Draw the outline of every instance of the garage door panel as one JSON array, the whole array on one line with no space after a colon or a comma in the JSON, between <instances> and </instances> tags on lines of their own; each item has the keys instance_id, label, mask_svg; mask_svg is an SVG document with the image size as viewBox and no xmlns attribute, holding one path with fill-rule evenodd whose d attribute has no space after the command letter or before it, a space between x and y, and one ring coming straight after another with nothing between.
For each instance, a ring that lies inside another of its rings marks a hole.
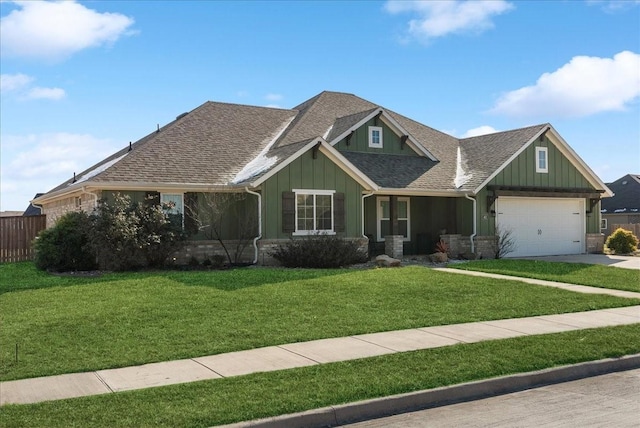
<instances>
[{"instance_id":1,"label":"garage door panel","mask_svg":"<svg viewBox=\"0 0 640 428\"><path fill-rule=\"evenodd\" d=\"M507 257L516 257L546 255L577 254L584 252L584 235L585 230L584 215L584 202L580 199L532 198L498 197L497 223L501 231L511 230L516 247L515 251L507 255Z\"/></svg>"}]
</instances>

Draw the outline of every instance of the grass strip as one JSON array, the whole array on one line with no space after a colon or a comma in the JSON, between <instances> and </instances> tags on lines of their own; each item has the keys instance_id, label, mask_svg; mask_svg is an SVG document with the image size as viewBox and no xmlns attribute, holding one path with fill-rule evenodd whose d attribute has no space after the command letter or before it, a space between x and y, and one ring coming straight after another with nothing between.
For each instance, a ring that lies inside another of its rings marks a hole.
<instances>
[{"instance_id":1,"label":"grass strip","mask_svg":"<svg viewBox=\"0 0 640 428\"><path fill-rule=\"evenodd\" d=\"M265 373L105 395L27 405L6 405L0 413L0 421L4 427L130 427L204 427L296 412L355 401L432 388L587 361L624 356L640 352L640 324L625 326L593 329L459 345L275 372Z\"/></svg>"},{"instance_id":2,"label":"grass strip","mask_svg":"<svg viewBox=\"0 0 640 428\"><path fill-rule=\"evenodd\" d=\"M279 269L250 269L220 272L143 272L116 276L93 283L6 293L0 296L0 380L7 380L120 367L236 351L280 344L385 331L489 320L583 311L640 304L640 299L627 299L601 295L590 295L511 281L472 277L436 271L420 266L398 269L319 271L291 271Z\"/></svg>"},{"instance_id":3,"label":"grass strip","mask_svg":"<svg viewBox=\"0 0 640 428\"><path fill-rule=\"evenodd\" d=\"M535 260L514 260L500 259L498 260L480 260L467 263L451 264L447 267L455 269L477 271L560 282L636 292L640 292L640 270L618 268L610 266L594 265L579 263L551 262Z\"/></svg>"}]
</instances>

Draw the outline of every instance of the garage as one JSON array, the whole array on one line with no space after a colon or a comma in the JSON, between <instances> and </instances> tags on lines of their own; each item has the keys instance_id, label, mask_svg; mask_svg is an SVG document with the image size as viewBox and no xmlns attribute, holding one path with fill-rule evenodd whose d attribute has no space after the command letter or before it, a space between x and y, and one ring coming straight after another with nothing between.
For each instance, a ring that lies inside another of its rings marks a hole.
<instances>
[{"instance_id":1,"label":"garage","mask_svg":"<svg viewBox=\"0 0 640 428\"><path fill-rule=\"evenodd\" d=\"M518 257L552 255L579 254L585 252L585 210L584 199L564 198L536 198L514 197L499 197L496 201L497 225L501 231L511 230L516 249L505 257Z\"/></svg>"}]
</instances>

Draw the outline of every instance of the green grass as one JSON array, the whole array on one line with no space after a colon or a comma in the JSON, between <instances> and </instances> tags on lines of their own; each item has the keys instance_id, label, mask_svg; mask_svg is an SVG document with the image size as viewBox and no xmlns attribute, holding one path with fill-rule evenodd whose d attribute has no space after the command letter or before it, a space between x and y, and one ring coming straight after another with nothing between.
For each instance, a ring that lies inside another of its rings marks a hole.
<instances>
[{"instance_id":1,"label":"green grass","mask_svg":"<svg viewBox=\"0 0 640 428\"><path fill-rule=\"evenodd\" d=\"M383 331L487 320L581 311L640 304L640 300L598 295L587 295L512 281L478 278L440 272L421 267L362 270L325 270L247 269L205 272L145 272L109 275L94 279L50 277L33 270L28 263L9 267L7 277L20 277L20 290L0 294L0 380L6 380L127 366L159 361L187 358L286 343ZM3 276L8 265L1 265Z\"/></svg>"},{"instance_id":2,"label":"green grass","mask_svg":"<svg viewBox=\"0 0 640 428\"><path fill-rule=\"evenodd\" d=\"M204 427L297 412L332 405L414 391L586 361L623 356L640 352L640 324L587 330L460 345L317 366L135 391L27 405L5 405L0 412L0 425L7 427L33 426L38 427Z\"/></svg>"},{"instance_id":3,"label":"green grass","mask_svg":"<svg viewBox=\"0 0 640 428\"><path fill-rule=\"evenodd\" d=\"M640 292L640 270L636 270L579 263L550 262L533 260L501 260L483 260L451 265L448 267L464 270L470 270L561 282L636 292Z\"/></svg>"}]
</instances>

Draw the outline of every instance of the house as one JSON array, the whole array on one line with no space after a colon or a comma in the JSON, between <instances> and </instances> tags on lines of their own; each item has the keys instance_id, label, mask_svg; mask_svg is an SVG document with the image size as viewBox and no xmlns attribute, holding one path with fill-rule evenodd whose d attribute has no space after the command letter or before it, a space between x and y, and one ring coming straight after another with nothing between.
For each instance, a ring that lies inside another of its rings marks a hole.
<instances>
[{"instance_id":1,"label":"house","mask_svg":"<svg viewBox=\"0 0 640 428\"><path fill-rule=\"evenodd\" d=\"M605 236L609 236L614 230L614 225L633 224L640 224L640 175L636 174L628 174L615 181L606 185L614 194L614 196L603 200L601 206L601 229Z\"/></svg>"},{"instance_id":2,"label":"house","mask_svg":"<svg viewBox=\"0 0 640 428\"><path fill-rule=\"evenodd\" d=\"M30 203L29 205L22 214L22 216L37 216L42 215L42 211L41 207L35 206L34 205ZM43 195L45 193L37 193L34 197L34 199L39 197Z\"/></svg>"},{"instance_id":3,"label":"house","mask_svg":"<svg viewBox=\"0 0 640 428\"><path fill-rule=\"evenodd\" d=\"M362 248L395 256L430 253L440 237L449 243L452 253L477 252L491 258L497 229L511 232L516 245L510 256L574 254L600 250L604 239L600 231L600 200L613 194L549 123L476 137L459 139L431 128L384 107L350 94L325 91L291 109L267 108L208 101L81 173L32 201L41 206L50 223L69 210L91 210L99 198L108 198L116 192L127 193L137 202L147 197L174 204L174 213L202 213L211 195L235 195L235 214L226 217L222 238L232 241L243 237L241 222L254 217L250 254L244 255L255 262L268 263L270 250L291 238L316 233L334 234L357 242ZM200 220L184 257L206 257L220 250L207 231L211 224ZM185 228L190 225L193 215L185 215Z\"/></svg>"}]
</instances>

